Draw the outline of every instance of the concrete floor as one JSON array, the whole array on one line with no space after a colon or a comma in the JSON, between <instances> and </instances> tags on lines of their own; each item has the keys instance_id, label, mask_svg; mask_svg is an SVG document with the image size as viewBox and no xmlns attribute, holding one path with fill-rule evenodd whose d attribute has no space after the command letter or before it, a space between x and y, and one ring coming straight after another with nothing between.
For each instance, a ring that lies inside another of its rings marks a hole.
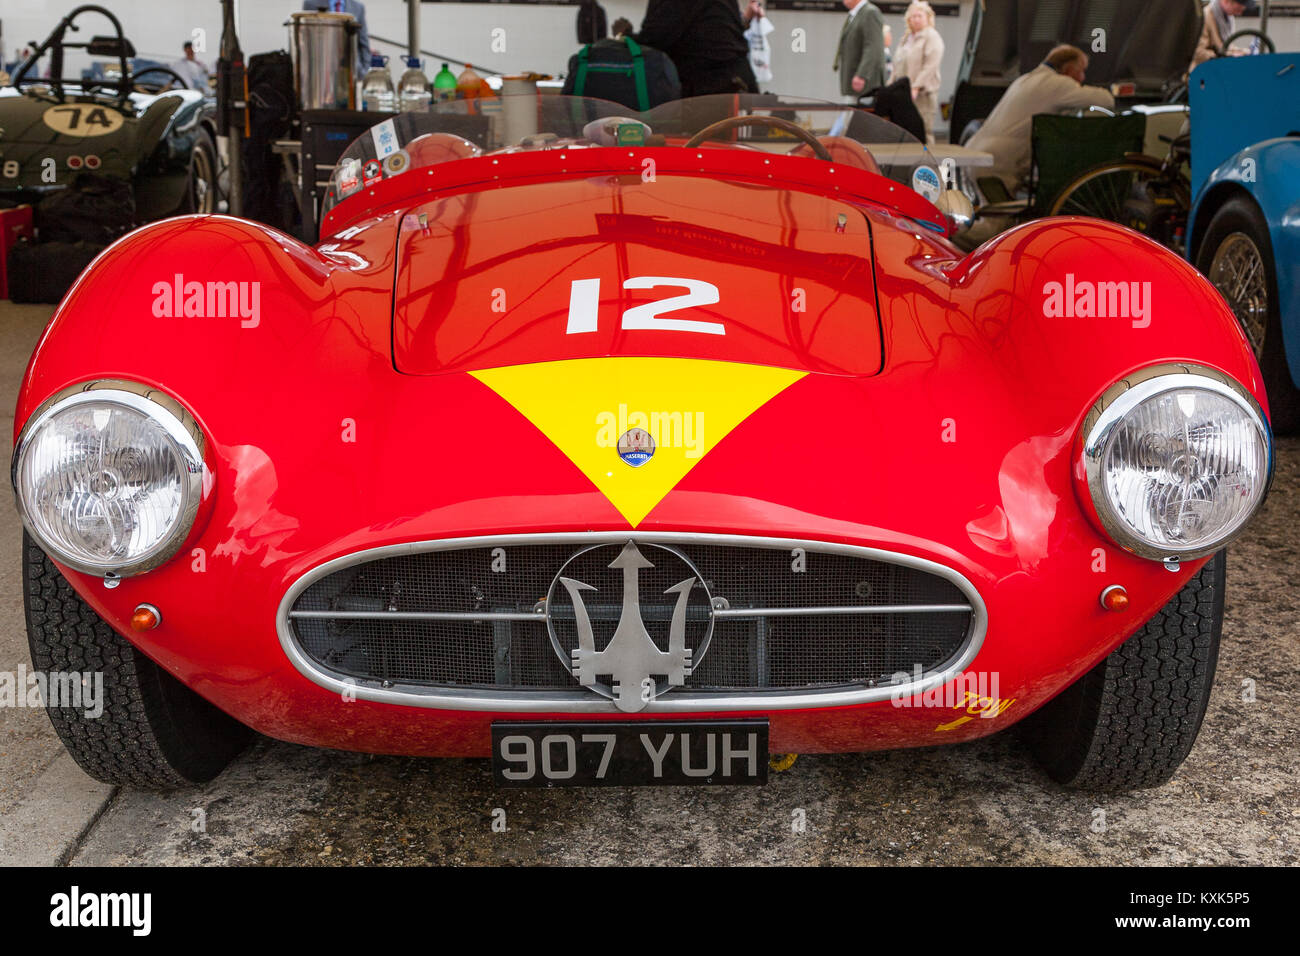
<instances>
[{"instance_id":1,"label":"concrete floor","mask_svg":"<svg viewBox=\"0 0 1300 956\"><path fill-rule=\"evenodd\" d=\"M1292 863L1300 856L1300 715L1295 687L1300 651L1300 440L1279 442L1277 474L1269 500L1247 537L1230 551L1228 606L1214 696L1197 744L1173 782L1158 790L1105 798L1059 791L1036 767L1014 735L954 747L866 755L806 756L764 788L719 789L499 791L492 786L487 761L409 759L321 751L262 739L211 785L165 797L115 790L90 781L70 762L41 710L0 709L0 861L88 864L365 863L544 863L1171 864ZM0 671L30 665L22 619L18 521L7 493L0 507ZM14 394L49 309L0 303L0 441L9 461ZM1255 681L1255 702L1243 702L1243 681ZM505 811L506 833L493 830L497 809ZM793 832L801 810L806 831Z\"/></svg>"}]
</instances>

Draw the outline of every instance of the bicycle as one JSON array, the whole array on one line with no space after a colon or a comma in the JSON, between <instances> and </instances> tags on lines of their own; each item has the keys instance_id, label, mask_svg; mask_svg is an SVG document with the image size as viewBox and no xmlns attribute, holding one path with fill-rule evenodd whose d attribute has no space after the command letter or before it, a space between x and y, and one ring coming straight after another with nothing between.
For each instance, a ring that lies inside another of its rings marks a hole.
<instances>
[{"instance_id":1,"label":"bicycle","mask_svg":"<svg viewBox=\"0 0 1300 956\"><path fill-rule=\"evenodd\" d=\"M1185 252L1187 222L1191 207L1191 184L1184 169L1190 157L1190 133L1183 133L1174 137L1159 136L1171 146L1164 159L1141 153L1126 153L1123 159L1100 164L1078 175L1066 185L1048 210L1048 215L1075 215L1103 219L1133 228L1181 255Z\"/></svg>"}]
</instances>

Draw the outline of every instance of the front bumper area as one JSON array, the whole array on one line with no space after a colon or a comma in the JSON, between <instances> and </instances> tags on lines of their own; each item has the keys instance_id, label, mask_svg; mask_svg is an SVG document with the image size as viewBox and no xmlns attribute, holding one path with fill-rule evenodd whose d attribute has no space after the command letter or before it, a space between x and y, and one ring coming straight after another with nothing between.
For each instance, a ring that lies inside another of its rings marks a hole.
<instances>
[{"instance_id":1,"label":"front bumper area","mask_svg":"<svg viewBox=\"0 0 1300 956\"><path fill-rule=\"evenodd\" d=\"M480 692L430 693L428 688L370 686L338 678L295 656L293 638L286 640L285 617L301 584L319 577L311 572L377 549L401 552L430 547L430 539L383 541L372 533L333 542L330 547L269 560L266 551L238 552L225 540L182 559L107 591L97 579L62 569L85 599L136 646L197 692L242 722L270 737L306 745L365 752L430 756L487 757L493 721L518 719L643 720L766 717L773 752L855 752L961 742L994 733L1024 718L1085 672L1156 612L1202 563L1187 563L1177 574L1138 558L1111 552L1108 573L1088 573L1096 539L1080 534L1028 574L1014 553L985 553L980 561L925 542L877 532L875 541L836 541L844 527L821 527L819 536L790 535L794 523L762 537L738 534L718 496L723 527L686 531L524 531L514 540L539 535L574 543L622 540L671 541L689 537L794 545L813 542L857 553L871 553L947 570L973 600L970 639L946 666L898 685L788 693L696 693L676 687L631 716L586 688L508 699ZM164 626L140 635L129 628L130 611L143 600L162 607ZM1104 585L1123 582L1133 600L1126 613L1107 613L1096 600ZM500 540L502 535L476 534L465 538Z\"/></svg>"}]
</instances>

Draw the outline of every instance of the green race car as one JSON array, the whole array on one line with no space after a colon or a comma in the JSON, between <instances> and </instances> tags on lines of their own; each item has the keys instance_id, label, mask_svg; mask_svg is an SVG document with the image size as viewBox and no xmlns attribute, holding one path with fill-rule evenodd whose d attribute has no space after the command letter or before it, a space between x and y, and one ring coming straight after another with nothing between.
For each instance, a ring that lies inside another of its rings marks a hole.
<instances>
[{"instance_id":1,"label":"green race car","mask_svg":"<svg viewBox=\"0 0 1300 956\"><path fill-rule=\"evenodd\" d=\"M87 171L132 183L138 221L146 222L181 213L215 213L219 197L215 110L212 100L199 91L187 89L182 78L163 65L132 73L129 62L136 53L116 17L102 6L80 5L63 18L37 50L14 70L10 86L0 88L0 201L36 203L53 191L66 187L77 173ZM103 78L63 78L65 53L69 49L84 49L93 56L113 57L120 67ZM79 30L74 21L85 13L98 13L113 23L115 36L95 36L85 43L67 42L67 34ZM50 59L49 77L40 77L36 66L48 52Z\"/></svg>"}]
</instances>

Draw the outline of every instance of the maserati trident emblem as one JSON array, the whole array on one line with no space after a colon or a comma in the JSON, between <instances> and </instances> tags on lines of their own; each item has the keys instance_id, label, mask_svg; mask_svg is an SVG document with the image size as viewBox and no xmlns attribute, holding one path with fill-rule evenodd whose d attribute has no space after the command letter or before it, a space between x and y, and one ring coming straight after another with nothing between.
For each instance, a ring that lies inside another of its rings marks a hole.
<instances>
[{"instance_id":1,"label":"maserati trident emblem","mask_svg":"<svg viewBox=\"0 0 1300 956\"><path fill-rule=\"evenodd\" d=\"M690 561L673 548L645 545L657 559L653 563L631 539L622 545L606 545L587 549L572 557L557 577L548 602L548 620L555 649L579 684L612 699L620 710L631 713L644 709L660 692L683 685L704 654L713 623L708 589ZM569 571L603 579L600 587L566 575ZM643 575L656 580L643 602ZM598 650L598 642L617 619L608 641ZM621 585L621 602L616 605L608 601ZM666 587L662 586L685 571L687 576ZM647 626L647 622L659 632L659 644Z\"/></svg>"}]
</instances>

